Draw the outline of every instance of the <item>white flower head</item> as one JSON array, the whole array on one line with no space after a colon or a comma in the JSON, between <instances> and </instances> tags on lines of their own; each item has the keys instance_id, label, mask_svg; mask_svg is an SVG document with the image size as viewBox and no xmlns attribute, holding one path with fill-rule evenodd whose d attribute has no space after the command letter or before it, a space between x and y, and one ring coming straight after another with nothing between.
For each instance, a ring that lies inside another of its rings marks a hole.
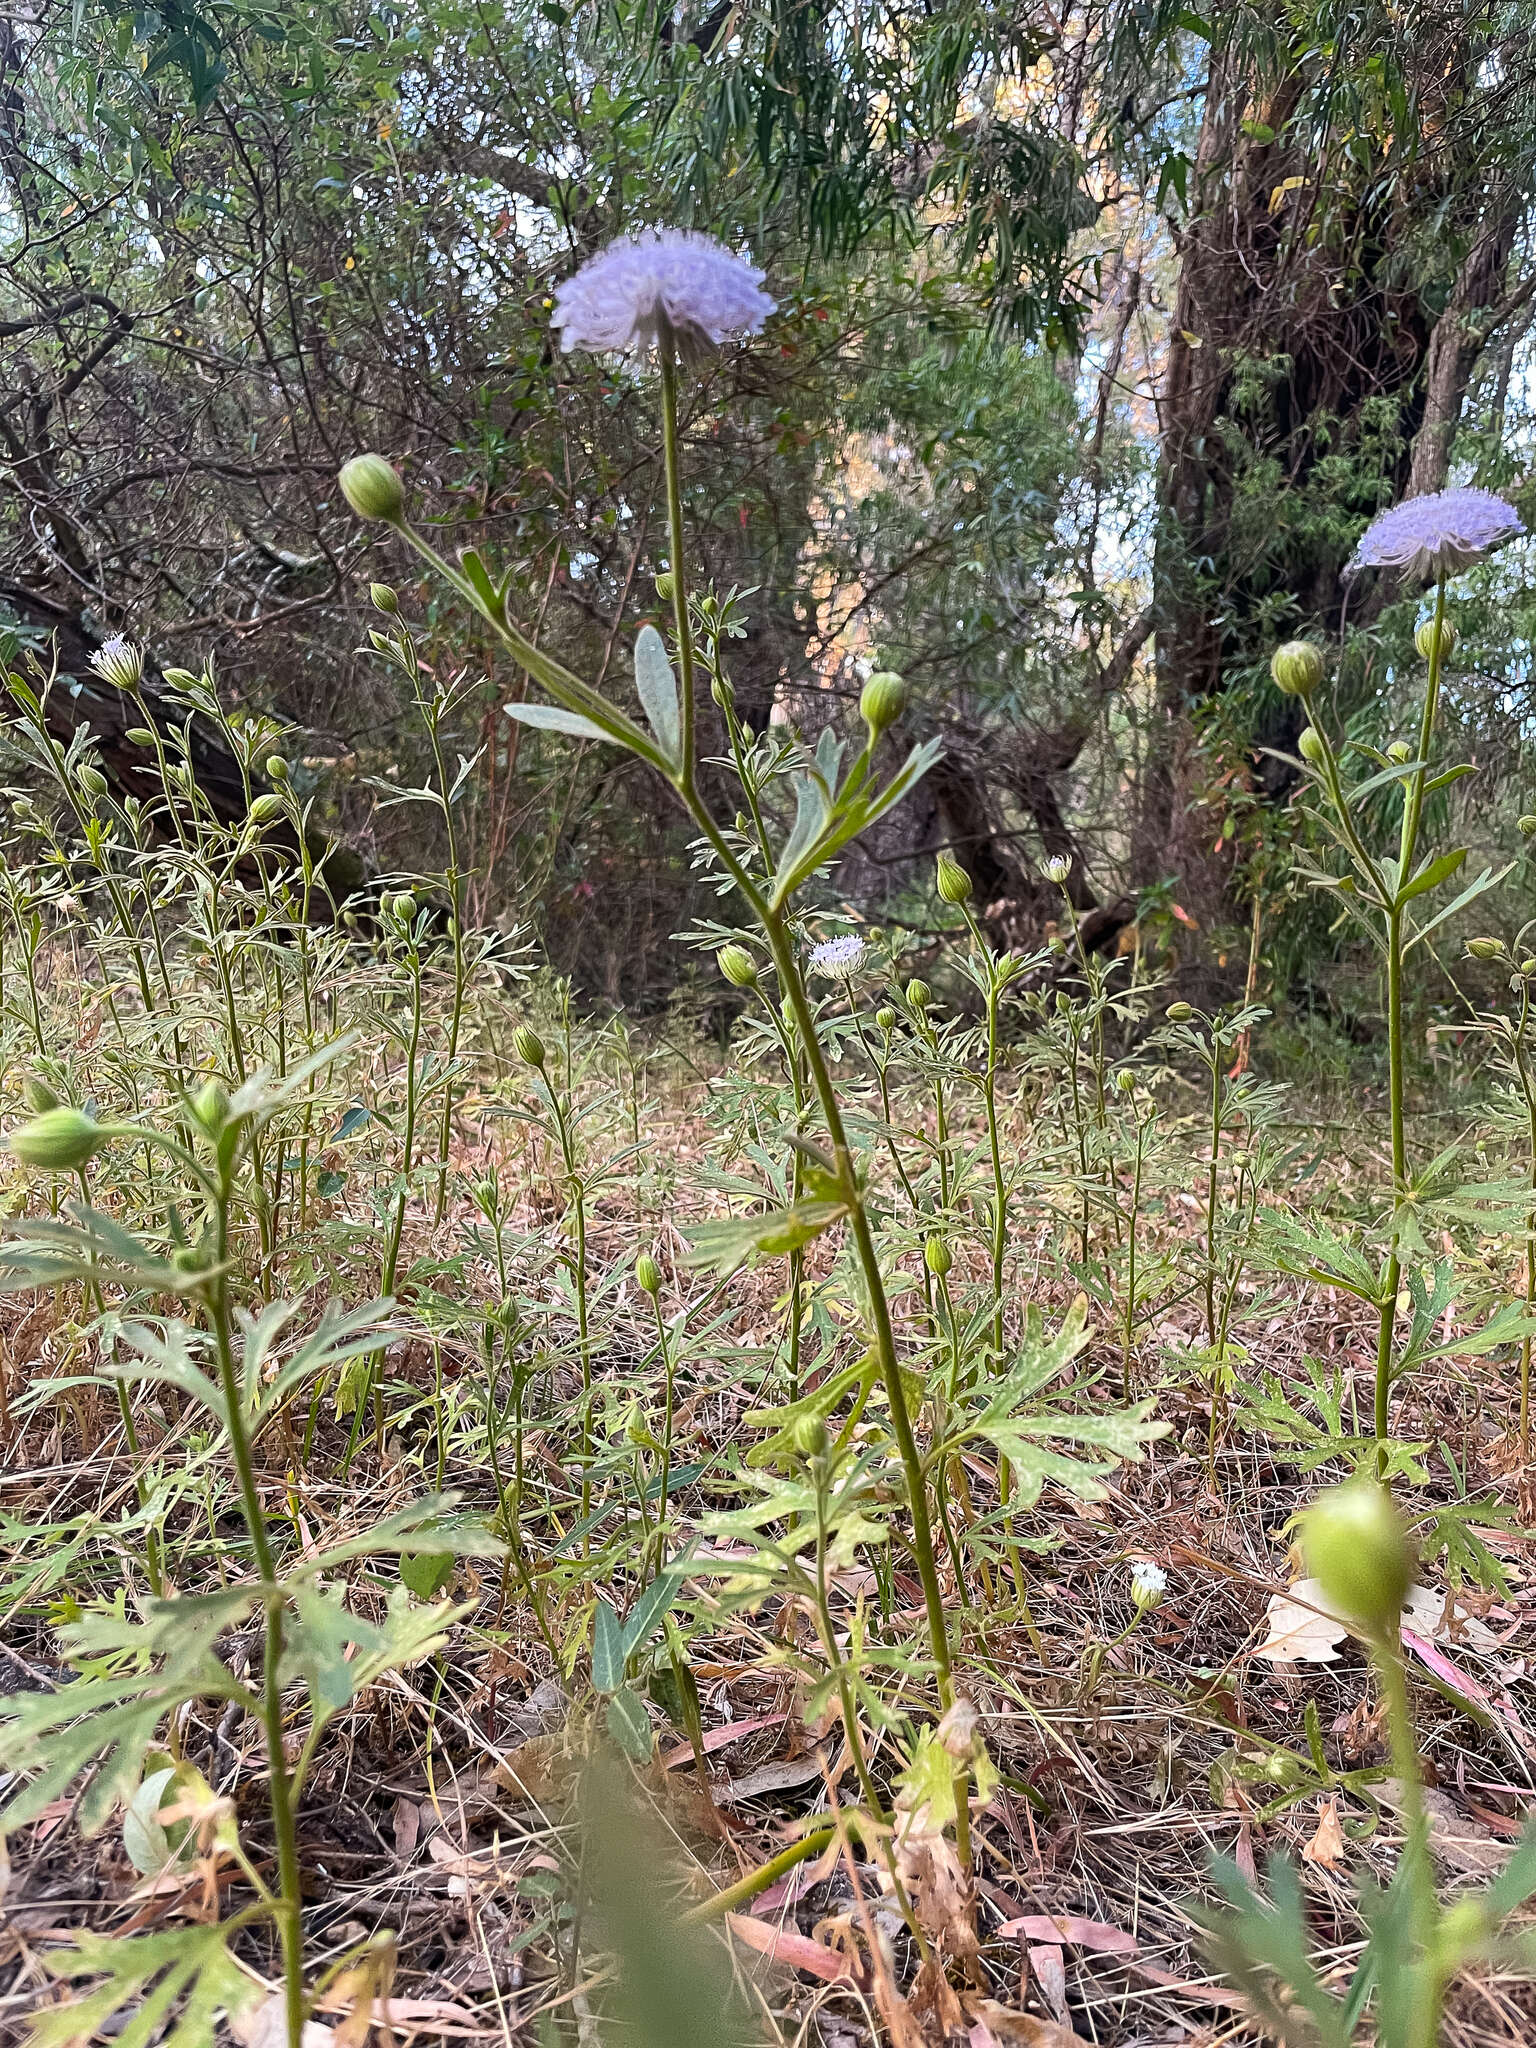
<instances>
[{"instance_id":1,"label":"white flower head","mask_svg":"<svg viewBox=\"0 0 1536 2048\"><path fill-rule=\"evenodd\" d=\"M1042 872L1048 881L1058 886L1064 885L1071 873L1071 861L1069 856L1058 854L1048 857L1043 864Z\"/></svg>"},{"instance_id":2,"label":"white flower head","mask_svg":"<svg viewBox=\"0 0 1536 2048\"><path fill-rule=\"evenodd\" d=\"M856 934L845 934L822 941L811 949L810 964L813 970L830 978L848 978L858 971L863 961L866 950L865 941Z\"/></svg>"},{"instance_id":3,"label":"white flower head","mask_svg":"<svg viewBox=\"0 0 1536 2048\"><path fill-rule=\"evenodd\" d=\"M124 635L116 635L109 638L88 657L89 665L98 677L120 689L131 690L138 686L143 674L143 652Z\"/></svg>"},{"instance_id":4,"label":"white flower head","mask_svg":"<svg viewBox=\"0 0 1536 2048\"><path fill-rule=\"evenodd\" d=\"M586 263L557 291L553 319L565 351L659 351L691 360L716 351L731 337L758 332L776 304L761 288L765 273L712 238L692 231L650 230L615 241Z\"/></svg>"},{"instance_id":5,"label":"white flower head","mask_svg":"<svg viewBox=\"0 0 1536 2048\"><path fill-rule=\"evenodd\" d=\"M1168 1584L1166 1572L1150 1560L1137 1558L1131 1564L1131 1593L1134 1604L1140 1611L1155 1607L1161 1602Z\"/></svg>"},{"instance_id":6,"label":"white flower head","mask_svg":"<svg viewBox=\"0 0 1536 2048\"><path fill-rule=\"evenodd\" d=\"M1367 527L1348 566L1347 574L1368 566L1391 568L1422 577L1457 571L1477 561L1501 543L1525 531L1519 516L1503 498L1482 489L1458 488L1410 498L1384 512Z\"/></svg>"}]
</instances>

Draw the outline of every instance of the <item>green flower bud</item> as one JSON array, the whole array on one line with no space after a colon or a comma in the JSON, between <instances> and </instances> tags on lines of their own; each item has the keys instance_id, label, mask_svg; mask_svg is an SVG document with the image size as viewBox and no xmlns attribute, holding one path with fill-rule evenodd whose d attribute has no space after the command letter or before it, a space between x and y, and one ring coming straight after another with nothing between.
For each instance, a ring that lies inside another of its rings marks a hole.
<instances>
[{"instance_id":1,"label":"green flower bud","mask_svg":"<svg viewBox=\"0 0 1536 2048\"><path fill-rule=\"evenodd\" d=\"M82 788L93 797L100 797L106 794L108 787L107 778L99 769L90 764L83 764L78 771L78 779Z\"/></svg>"},{"instance_id":2,"label":"green flower bud","mask_svg":"<svg viewBox=\"0 0 1536 2048\"><path fill-rule=\"evenodd\" d=\"M906 984L905 997L910 1008L918 1012L926 1011L931 1001L932 992L928 984L919 978L913 978Z\"/></svg>"},{"instance_id":3,"label":"green flower bud","mask_svg":"<svg viewBox=\"0 0 1536 2048\"><path fill-rule=\"evenodd\" d=\"M474 1200L479 1208L488 1215L494 1213L498 1206L499 1190L496 1180L490 1177L484 1177L475 1183L472 1191Z\"/></svg>"},{"instance_id":4,"label":"green flower bud","mask_svg":"<svg viewBox=\"0 0 1536 2048\"><path fill-rule=\"evenodd\" d=\"M797 1450L807 1458L824 1456L828 1447L828 1433L823 1419L813 1414L799 1416L794 1426L794 1439Z\"/></svg>"},{"instance_id":5,"label":"green flower bud","mask_svg":"<svg viewBox=\"0 0 1536 2048\"><path fill-rule=\"evenodd\" d=\"M272 822L284 815L285 807L282 797L275 793L269 792L257 796L253 801L248 812L249 821L254 825L261 826Z\"/></svg>"},{"instance_id":6,"label":"green flower bud","mask_svg":"<svg viewBox=\"0 0 1536 2048\"><path fill-rule=\"evenodd\" d=\"M899 1014L892 1006L884 1005L875 1012L875 1023L882 1032L889 1033L895 1029L899 1021Z\"/></svg>"},{"instance_id":7,"label":"green flower bud","mask_svg":"<svg viewBox=\"0 0 1536 2048\"><path fill-rule=\"evenodd\" d=\"M288 763L282 756L272 755L265 761L265 772L267 779L275 784L283 784L289 780L291 771Z\"/></svg>"},{"instance_id":8,"label":"green flower bud","mask_svg":"<svg viewBox=\"0 0 1536 2048\"><path fill-rule=\"evenodd\" d=\"M1298 740L1298 750L1303 758L1315 766L1321 765L1326 758L1326 749L1321 734L1314 728L1308 725L1301 733Z\"/></svg>"},{"instance_id":9,"label":"green flower bud","mask_svg":"<svg viewBox=\"0 0 1536 2048\"><path fill-rule=\"evenodd\" d=\"M393 587L380 581L370 582L369 591L370 599L375 608L381 613L392 616L397 614L399 610L398 594Z\"/></svg>"},{"instance_id":10,"label":"green flower bud","mask_svg":"<svg viewBox=\"0 0 1536 2048\"><path fill-rule=\"evenodd\" d=\"M151 730L141 727L128 728L124 736L127 743L137 747L148 748L154 745L154 734Z\"/></svg>"},{"instance_id":11,"label":"green flower bud","mask_svg":"<svg viewBox=\"0 0 1536 2048\"><path fill-rule=\"evenodd\" d=\"M1042 874L1048 882L1058 887L1065 885L1071 873L1071 858L1062 854L1056 854L1046 859L1042 866Z\"/></svg>"},{"instance_id":12,"label":"green flower bud","mask_svg":"<svg viewBox=\"0 0 1536 2048\"><path fill-rule=\"evenodd\" d=\"M952 1255L944 1239L937 1235L931 1235L926 1238L924 1249L924 1261L929 1272L937 1278L946 1277L953 1265Z\"/></svg>"},{"instance_id":13,"label":"green flower bud","mask_svg":"<svg viewBox=\"0 0 1536 2048\"><path fill-rule=\"evenodd\" d=\"M107 1132L84 1110L61 1104L43 1112L28 1124L10 1134L7 1149L26 1166L42 1170L73 1170L82 1167L106 1141Z\"/></svg>"},{"instance_id":14,"label":"green flower bud","mask_svg":"<svg viewBox=\"0 0 1536 2048\"><path fill-rule=\"evenodd\" d=\"M1521 960L1519 964L1519 972L1524 977L1529 978L1536 974L1536 957L1528 957Z\"/></svg>"},{"instance_id":15,"label":"green flower bud","mask_svg":"<svg viewBox=\"0 0 1536 2048\"><path fill-rule=\"evenodd\" d=\"M1134 1091L1136 1084L1134 1073L1128 1069L1119 1069L1115 1075L1113 1084L1117 1092L1128 1096Z\"/></svg>"},{"instance_id":16,"label":"green flower bud","mask_svg":"<svg viewBox=\"0 0 1536 2048\"><path fill-rule=\"evenodd\" d=\"M1328 1602L1341 1615L1383 1636L1395 1628L1412 1580L1412 1559L1405 1529L1386 1489L1373 1481L1357 1481L1333 1490L1315 1505L1304 1518L1303 1543L1308 1567Z\"/></svg>"},{"instance_id":17,"label":"green flower bud","mask_svg":"<svg viewBox=\"0 0 1536 2048\"><path fill-rule=\"evenodd\" d=\"M1506 950L1504 944L1500 939L1492 937L1474 937L1466 942L1466 950L1475 959L1486 962L1495 960L1503 956Z\"/></svg>"},{"instance_id":18,"label":"green flower bud","mask_svg":"<svg viewBox=\"0 0 1536 2048\"><path fill-rule=\"evenodd\" d=\"M58 1107L60 1099L54 1089L43 1078L33 1075L24 1080L22 1092L25 1105L36 1115L40 1115Z\"/></svg>"},{"instance_id":19,"label":"green flower bud","mask_svg":"<svg viewBox=\"0 0 1536 2048\"><path fill-rule=\"evenodd\" d=\"M1387 758L1392 762L1399 765L1408 761L1413 757L1413 749L1407 741L1399 739L1390 743L1385 750Z\"/></svg>"},{"instance_id":20,"label":"green flower bud","mask_svg":"<svg viewBox=\"0 0 1536 2048\"><path fill-rule=\"evenodd\" d=\"M1275 650L1270 663L1272 679L1284 694L1306 698L1319 686L1325 670L1322 652L1311 643L1297 640L1285 643Z\"/></svg>"},{"instance_id":21,"label":"green flower bud","mask_svg":"<svg viewBox=\"0 0 1536 2048\"><path fill-rule=\"evenodd\" d=\"M403 517L404 503L403 484L398 473L388 461L376 453L366 453L349 460L341 470L339 479L342 491L349 505L360 518L371 521L397 522Z\"/></svg>"},{"instance_id":22,"label":"green flower bud","mask_svg":"<svg viewBox=\"0 0 1536 2048\"><path fill-rule=\"evenodd\" d=\"M542 1070L546 1057L545 1047L535 1032L528 1025L519 1025L513 1032L513 1047L519 1059L529 1067Z\"/></svg>"},{"instance_id":23,"label":"green flower bud","mask_svg":"<svg viewBox=\"0 0 1536 2048\"><path fill-rule=\"evenodd\" d=\"M230 1112L230 1099L226 1090L217 1079L209 1079L193 1099L191 1107L198 1121L210 1135L217 1135L225 1128Z\"/></svg>"},{"instance_id":24,"label":"green flower bud","mask_svg":"<svg viewBox=\"0 0 1536 2048\"><path fill-rule=\"evenodd\" d=\"M759 978L758 968L750 953L740 945L729 943L722 947L716 957L716 964L724 978L735 987L749 989L757 986Z\"/></svg>"},{"instance_id":25,"label":"green flower bud","mask_svg":"<svg viewBox=\"0 0 1536 2048\"><path fill-rule=\"evenodd\" d=\"M972 881L970 875L948 851L944 850L937 855L936 884L939 896L946 903L957 905L967 901L972 893Z\"/></svg>"},{"instance_id":26,"label":"green flower bud","mask_svg":"<svg viewBox=\"0 0 1536 2048\"><path fill-rule=\"evenodd\" d=\"M877 737L900 719L906 708L908 697L907 687L900 675L890 671L880 671L870 675L861 692L858 709L872 736Z\"/></svg>"},{"instance_id":27,"label":"green flower bud","mask_svg":"<svg viewBox=\"0 0 1536 2048\"><path fill-rule=\"evenodd\" d=\"M1414 637L1416 650L1427 661L1434 659L1438 640L1439 657L1442 665L1453 657L1459 636L1456 627L1448 617L1438 620L1432 617L1419 624Z\"/></svg>"},{"instance_id":28,"label":"green flower bud","mask_svg":"<svg viewBox=\"0 0 1536 2048\"><path fill-rule=\"evenodd\" d=\"M1519 830L1524 837L1530 837L1536 833L1536 813L1528 813L1520 816L1517 822Z\"/></svg>"},{"instance_id":29,"label":"green flower bud","mask_svg":"<svg viewBox=\"0 0 1536 2048\"><path fill-rule=\"evenodd\" d=\"M636 1283L643 1292L654 1298L659 1294L662 1276L654 1256L649 1252L642 1252L637 1259L635 1267Z\"/></svg>"},{"instance_id":30,"label":"green flower bud","mask_svg":"<svg viewBox=\"0 0 1536 2048\"><path fill-rule=\"evenodd\" d=\"M672 570L665 570L658 573L654 580L657 595L663 602L672 603L676 589L676 579Z\"/></svg>"},{"instance_id":31,"label":"green flower bud","mask_svg":"<svg viewBox=\"0 0 1536 2048\"><path fill-rule=\"evenodd\" d=\"M1169 1005L1166 1014L1168 1021L1176 1023L1184 1023L1192 1019L1194 1013L1192 1005L1185 1001L1177 1001Z\"/></svg>"}]
</instances>

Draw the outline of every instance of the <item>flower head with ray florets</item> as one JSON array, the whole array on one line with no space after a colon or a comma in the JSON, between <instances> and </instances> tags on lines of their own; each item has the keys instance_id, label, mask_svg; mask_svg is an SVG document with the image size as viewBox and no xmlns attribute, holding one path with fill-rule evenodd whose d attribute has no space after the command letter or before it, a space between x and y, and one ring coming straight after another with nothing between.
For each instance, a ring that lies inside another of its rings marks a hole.
<instances>
[{"instance_id":1,"label":"flower head with ray florets","mask_svg":"<svg viewBox=\"0 0 1536 2048\"><path fill-rule=\"evenodd\" d=\"M1420 576L1437 576L1458 571L1477 561L1501 543L1525 530L1520 518L1506 501L1491 492L1474 488L1457 488L1407 499L1380 515L1363 533L1348 568L1352 571L1366 567L1389 567Z\"/></svg>"},{"instance_id":2,"label":"flower head with ray florets","mask_svg":"<svg viewBox=\"0 0 1536 2048\"><path fill-rule=\"evenodd\" d=\"M553 317L565 350L621 351L658 349L691 358L713 352L734 336L758 332L776 303L760 288L765 274L709 236L678 230L651 230L613 242L579 269L557 292Z\"/></svg>"},{"instance_id":3,"label":"flower head with ray florets","mask_svg":"<svg viewBox=\"0 0 1536 2048\"><path fill-rule=\"evenodd\" d=\"M845 934L822 941L810 950L810 963L813 970L829 977L842 978L852 976L861 966L866 950L865 941L856 934Z\"/></svg>"}]
</instances>

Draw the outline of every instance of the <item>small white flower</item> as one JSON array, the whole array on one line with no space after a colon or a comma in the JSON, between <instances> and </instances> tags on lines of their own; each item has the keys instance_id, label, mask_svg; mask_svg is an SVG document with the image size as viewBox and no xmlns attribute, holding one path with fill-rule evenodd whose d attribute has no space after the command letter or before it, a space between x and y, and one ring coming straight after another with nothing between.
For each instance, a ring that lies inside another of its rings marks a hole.
<instances>
[{"instance_id":1,"label":"small white flower","mask_svg":"<svg viewBox=\"0 0 1536 2048\"><path fill-rule=\"evenodd\" d=\"M1165 1594L1168 1582L1166 1572L1150 1560L1135 1559L1131 1569L1131 1596L1138 1609L1149 1609L1157 1606Z\"/></svg>"},{"instance_id":2,"label":"small white flower","mask_svg":"<svg viewBox=\"0 0 1536 2048\"><path fill-rule=\"evenodd\" d=\"M1465 568L1508 539L1525 531L1523 523L1506 501L1491 492L1473 488L1458 488L1411 498L1385 511L1367 527L1348 566L1350 572L1363 567L1387 567L1422 576L1436 576Z\"/></svg>"},{"instance_id":3,"label":"small white flower","mask_svg":"<svg viewBox=\"0 0 1536 2048\"><path fill-rule=\"evenodd\" d=\"M830 978L850 978L861 966L866 950L865 941L856 934L844 934L821 942L811 949L810 964L813 970Z\"/></svg>"},{"instance_id":4,"label":"small white flower","mask_svg":"<svg viewBox=\"0 0 1536 2048\"><path fill-rule=\"evenodd\" d=\"M1071 859L1067 856L1058 854L1050 857L1043 863L1042 871L1046 880L1057 886L1063 885L1068 879L1071 869Z\"/></svg>"},{"instance_id":5,"label":"small white flower","mask_svg":"<svg viewBox=\"0 0 1536 2048\"><path fill-rule=\"evenodd\" d=\"M109 638L89 656L89 665L99 678L127 692L137 687L143 675L143 656L141 650L124 635L116 635Z\"/></svg>"},{"instance_id":6,"label":"small white flower","mask_svg":"<svg viewBox=\"0 0 1536 2048\"><path fill-rule=\"evenodd\" d=\"M613 242L583 266L557 291L553 319L565 351L657 350L691 359L715 351L730 337L759 331L776 302L760 289L765 274L709 236L680 230L651 230Z\"/></svg>"}]
</instances>

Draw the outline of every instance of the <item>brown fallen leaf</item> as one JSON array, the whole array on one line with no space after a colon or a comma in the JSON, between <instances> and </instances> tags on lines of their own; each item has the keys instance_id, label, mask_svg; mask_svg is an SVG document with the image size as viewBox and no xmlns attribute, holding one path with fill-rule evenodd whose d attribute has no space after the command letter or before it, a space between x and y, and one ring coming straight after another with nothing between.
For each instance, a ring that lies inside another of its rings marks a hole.
<instances>
[{"instance_id":1,"label":"brown fallen leaf","mask_svg":"<svg viewBox=\"0 0 1536 2048\"><path fill-rule=\"evenodd\" d=\"M1069 2025L1066 1981L1063 1950L1057 1945L1040 1945L1028 1948L1027 1955L1031 1975L1055 2018L1063 2025Z\"/></svg>"},{"instance_id":2,"label":"brown fallen leaf","mask_svg":"<svg viewBox=\"0 0 1536 2048\"><path fill-rule=\"evenodd\" d=\"M1125 1931L1107 1923L1065 1915L1025 1914L1005 1921L995 1931L996 1936L1021 1938L1036 1943L1075 1946L1102 1953L1127 1955L1135 1953L1138 1945L1134 1937Z\"/></svg>"},{"instance_id":3,"label":"brown fallen leaf","mask_svg":"<svg viewBox=\"0 0 1536 2048\"><path fill-rule=\"evenodd\" d=\"M980 2000L973 2006L975 2017L968 2036L969 2048L1083 2048L1082 2037L1058 2022L1018 2012L987 2000Z\"/></svg>"},{"instance_id":4,"label":"brown fallen leaf","mask_svg":"<svg viewBox=\"0 0 1536 2048\"><path fill-rule=\"evenodd\" d=\"M1337 1797L1331 1797L1322 1802L1315 1831L1311 1839L1301 1848L1304 1861L1329 1869L1337 1868L1345 1859L1346 1847L1339 1815Z\"/></svg>"},{"instance_id":5,"label":"brown fallen leaf","mask_svg":"<svg viewBox=\"0 0 1536 2048\"><path fill-rule=\"evenodd\" d=\"M496 1765L494 1775L495 1784L519 1802L533 1805L562 1804L570 1793L574 1776L574 1766L560 1735L541 1735L521 1743Z\"/></svg>"},{"instance_id":6,"label":"brown fallen leaf","mask_svg":"<svg viewBox=\"0 0 1536 2048\"><path fill-rule=\"evenodd\" d=\"M858 1981L858 1974L848 1956L798 1933L774 1927L748 1916L728 1913L725 1921L731 1933L748 1947L770 1960L786 1964L829 1983Z\"/></svg>"},{"instance_id":7,"label":"brown fallen leaf","mask_svg":"<svg viewBox=\"0 0 1536 2048\"><path fill-rule=\"evenodd\" d=\"M1339 1646L1350 1632L1348 1625L1329 1611L1321 1586L1315 1579L1305 1578L1270 1599L1266 1614L1267 1635L1253 1654L1272 1662L1297 1663L1326 1663L1338 1660Z\"/></svg>"},{"instance_id":8,"label":"brown fallen leaf","mask_svg":"<svg viewBox=\"0 0 1536 2048\"><path fill-rule=\"evenodd\" d=\"M1464 1815L1445 1793L1426 1786L1422 1794L1429 1825L1429 1844L1432 1856L1450 1868L1468 1876L1490 1878L1501 1872L1513 1853L1512 1844L1498 1840L1486 1827ZM1376 1798L1399 1816L1404 1812L1405 1788L1400 1780L1387 1778L1373 1788Z\"/></svg>"}]
</instances>

